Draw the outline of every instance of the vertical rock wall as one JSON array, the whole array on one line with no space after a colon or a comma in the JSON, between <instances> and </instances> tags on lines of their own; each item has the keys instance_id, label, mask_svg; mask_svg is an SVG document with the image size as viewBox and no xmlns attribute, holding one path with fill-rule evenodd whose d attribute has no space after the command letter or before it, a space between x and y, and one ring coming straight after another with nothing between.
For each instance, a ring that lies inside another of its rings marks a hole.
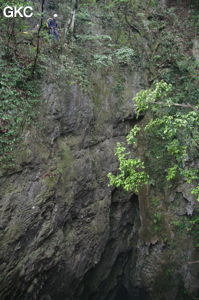
<instances>
[{"instance_id":1,"label":"vertical rock wall","mask_svg":"<svg viewBox=\"0 0 199 300\"><path fill-rule=\"evenodd\" d=\"M137 198L127 194L112 191L108 186L107 173L114 170L117 164L114 154L116 142L122 140L136 120L131 99L141 84L140 74L135 73L126 78L125 98L130 100L124 102L111 93L108 87L113 79L110 77L105 80L98 73L94 87L101 92L95 98L83 95L77 86L69 87L48 83L44 88L44 97L43 112L40 118L44 125L40 129L27 132L22 146L18 154L18 165L16 169L9 172L0 178L1 222L1 270L0 295L3 300L43 299L48 296L52 299L90 299L91 295L96 293L95 299L105 299L118 285L122 278L129 254L137 238L137 227L139 222ZM104 282L106 286L101 295L101 288Z\"/></svg>"}]
</instances>

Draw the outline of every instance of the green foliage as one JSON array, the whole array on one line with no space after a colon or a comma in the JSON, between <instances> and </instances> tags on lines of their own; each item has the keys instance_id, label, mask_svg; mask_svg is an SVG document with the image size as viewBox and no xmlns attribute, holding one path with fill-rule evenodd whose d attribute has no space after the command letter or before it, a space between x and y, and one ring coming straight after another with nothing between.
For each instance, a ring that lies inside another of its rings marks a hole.
<instances>
[{"instance_id":1,"label":"green foliage","mask_svg":"<svg viewBox=\"0 0 199 300\"><path fill-rule=\"evenodd\" d=\"M123 48L118 49L114 51L115 56L119 63L124 64L128 64L132 62L133 58L135 55L135 53L133 49L127 47L123 47Z\"/></svg>"},{"instance_id":2,"label":"green foliage","mask_svg":"<svg viewBox=\"0 0 199 300\"><path fill-rule=\"evenodd\" d=\"M110 55L94 54L94 60L93 64L97 66L109 67L113 65L112 57Z\"/></svg>"},{"instance_id":3,"label":"green foliage","mask_svg":"<svg viewBox=\"0 0 199 300\"><path fill-rule=\"evenodd\" d=\"M155 231L156 232L164 231L162 230L163 226L163 217L162 212L158 211L157 211L153 213L152 218L153 228Z\"/></svg>"},{"instance_id":4,"label":"green foliage","mask_svg":"<svg viewBox=\"0 0 199 300\"><path fill-rule=\"evenodd\" d=\"M1 97L0 106L0 162L3 162L8 159L12 159L12 152L14 151L19 139L25 125L29 124L34 118L34 112L33 107L37 101L38 97L38 93L35 89L36 81L27 81L26 69L22 67L16 63L9 64L4 60L0 60L0 99Z\"/></svg>"},{"instance_id":5,"label":"green foliage","mask_svg":"<svg viewBox=\"0 0 199 300\"><path fill-rule=\"evenodd\" d=\"M171 224L175 226L180 232L182 232L186 230L187 230L187 224L184 222L180 220L174 220L170 222L172 223Z\"/></svg>"},{"instance_id":6,"label":"green foliage","mask_svg":"<svg viewBox=\"0 0 199 300\"><path fill-rule=\"evenodd\" d=\"M156 224L160 223L162 216L160 212L156 212L155 214L154 212L153 219L153 223Z\"/></svg>"},{"instance_id":7,"label":"green foliage","mask_svg":"<svg viewBox=\"0 0 199 300\"><path fill-rule=\"evenodd\" d=\"M54 0L48 0L47 6L48 4L48 9L53 10L57 9L58 7L57 2Z\"/></svg>"},{"instance_id":8,"label":"green foliage","mask_svg":"<svg viewBox=\"0 0 199 300\"><path fill-rule=\"evenodd\" d=\"M178 173L178 165L175 165L173 166L169 168L168 167L166 179L169 181L175 179Z\"/></svg>"},{"instance_id":9,"label":"green foliage","mask_svg":"<svg viewBox=\"0 0 199 300\"><path fill-rule=\"evenodd\" d=\"M101 41L103 42L110 41L112 40L110 36L106 35L101 35L95 34L97 35L82 34L84 35L76 35L76 38L80 40L85 42L86 41L97 41L97 42Z\"/></svg>"},{"instance_id":10,"label":"green foliage","mask_svg":"<svg viewBox=\"0 0 199 300\"><path fill-rule=\"evenodd\" d=\"M129 158L130 153L126 152L126 148L120 143L118 143L117 146L116 151L116 155L119 161L119 169L120 173L116 176L110 173L109 172L108 176L110 180L110 185L114 185L116 187L122 187L127 191L133 190L137 193L140 187L140 186L148 182L148 177L145 171L144 163L139 159L137 158Z\"/></svg>"},{"instance_id":11,"label":"green foliage","mask_svg":"<svg viewBox=\"0 0 199 300\"><path fill-rule=\"evenodd\" d=\"M110 185L121 186L126 190L133 189L136 193L141 186L147 182L150 174L152 181L163 180L165 175L166 180L171 182L175 179L183 178L190 184L194 186L192 193L198 196L198 191L197 180L199 176L198 170L190 166L197 155L197 149L199 141L198 129L199 119L199 114L198 107L187 104L174 102L176 99L175 91L173 91L172 85L162 81L157 83L151 88L147 90L138 92L134 99L136 106L137 116L146 111L150 112L150 117L147 123L143 126L135 126L126 139L128 144L132 144L135 148L138 144L139 133L142 129L142 134L148 145L147 155L152 159L148 160L146 155L141 157L138 150L136 158L130 159L126 157L131 153L125 153L127 147L118 145L116 152L119 162L119 175L115 176L109 174L110 181ZM161 178L156 170L156 166L162 170ZM165 161L167 166L163 173L164 163ZM134 168L141 175L137 181L138 176ZM132 181L137 183L127 185ZM132 165L134 170L131 172ZM148 174L146 174L146 169Z\"/></svg>"},{"instance_id":12,"label":"green foliage","mask_svg":"<svg viewBox=\"0 0 199 300\"><path fill-rule=\"evenodd\" d=\"M123 92L125 90L124 79L120 78L117 78L116 81L115 85L112 87L112 89L116 94L121 96L121 92Z\"/></svg>"},{"instance_id":13,"label":"green foliage","mask_svg":"<svg viewBox=\"0 0 199 300\"><path fill-rule=\"evenodd\" d=\"M134 99L134 100L136 104L136 108L137 116L149 109L149 106L153 105L153 110L156 108L155 103L155 101L161 98L162 99L164 99L165 103L162 104L165 105L170 106L171 104L171 99L169 98L167 98L169 91L170 93L172 89L172 85L165 82L161 81L152 88L151 88L147 90L142 90L138 93Z\"/></svg>"},{"instance_id":14,"label":"green foliage","mask_svg":"<svg viewBox=\"0 0 199 300\"><path fill-rule=\"evenodd\" d=\"M185 233L189 233L193 236L195 244L195 247L199 248L199 216L195 214L189 217L185 216L181 216L180 219L175 219L171 221L171 224L178 230L180 234Z\"/></svg>"},{"instance_id":15,"label":"green foliage","mask_svg":"<svg viewBox=\"0 0 199 300\"><path fill-rule=\"evenodd\" d=\"M36 50L36 39L37 31L30 30L26 18L1 18L0 22L1 26L0 41L0 122L0 163L4 166L8 167L14 160L14 153L22 137L25 128L35 121L36 112L35 105L38 101L39 96L40 86L36 78L32 76L32 67L34 62ZM30 5L30 3L26 1L17 1L4 2L0 3L1 10L6 4L18 6ZM40 76L40 68L38 68L35 75Z\"/></svg>"},{"instance_id":16,"label":"green foliage","mask_svg":"<svg viewBox=\"0 0 199 300\"><path fill-rule=\"evenodd\" d=\"M135 125L131 130L126 139L128 144L136 144L137 140L136 137L139 132L141 129L139 126Z\"/></svg>"},{"instance_id":17,"label":"green foliage","mask_svg":"<svg viewBox=\"0 0 199 300\"><path fill-rule=\"evenodd\" d=\"M122 65L129 65L132 63L134 55L135 55L134 50L126 47L122 48L120 48L115 50L112 54L94 54L93 57L94 61L93 59L92 65L96 66L107 67L111 67L115 63ZM94 40L93 37L92 39Z\"/></svg>"},{"instance_id":18,"label":"green foliage","mask_svg":"<svg viewBox=\"0 0 199 300\"><path fill-rule=\"evenodd\" d=\"M189 223L190 230L194 238L196 245L197 248L199 248L199 216L193 216Z\"/></svg>"}]
</instances>

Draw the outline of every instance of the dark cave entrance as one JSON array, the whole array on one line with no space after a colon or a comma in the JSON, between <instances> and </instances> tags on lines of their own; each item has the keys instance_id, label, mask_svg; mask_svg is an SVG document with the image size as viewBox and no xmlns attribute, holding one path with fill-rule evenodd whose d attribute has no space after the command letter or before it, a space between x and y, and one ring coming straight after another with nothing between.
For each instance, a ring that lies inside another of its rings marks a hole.
<instances>
[{"instance_id":1,"label":"dark cave entrance","mask_svg":"<svg viewBox=\"0 0 199 300\"><path fill-rule=\"evenodd\" d=\"M149 300L146 293L143 289L135 288L133 289L131 294L130 295L126 288L122 285L123 286L119 287L116 295L114 299L112 300Z\"/></svg>"},{"instance_id":2,"label":"dark cave entrance","mask_svg":"<svg viewBox=\"0 0 199 300\"><path fill-rule=\"evenodd\" d=\"M116 300L132 300L132 298L130 296L128 292L124 286L121 286L118 290L115 298L113 299Z\"/></svg>"}]
</instances>

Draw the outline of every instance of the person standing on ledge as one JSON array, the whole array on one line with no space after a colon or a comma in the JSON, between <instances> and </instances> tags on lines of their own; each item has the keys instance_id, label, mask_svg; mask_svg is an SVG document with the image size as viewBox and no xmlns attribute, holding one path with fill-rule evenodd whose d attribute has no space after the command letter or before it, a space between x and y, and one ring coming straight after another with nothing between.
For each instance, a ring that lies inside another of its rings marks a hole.
<instances>
[{"instance_id":1,"label":"person standing on ledge","mask_svg":"<svg viewBox=\"0 0 199 300\"><path fill-rule=\"evenodd\" d=\"M54 38L57 40L59 40L59 35L57 27L58 27L57 20L58 15L56 13L55 15L54 13L53 18L48 19L48 24L49 32L52 38L56 37Z\"/></svg>"}]
</instances>

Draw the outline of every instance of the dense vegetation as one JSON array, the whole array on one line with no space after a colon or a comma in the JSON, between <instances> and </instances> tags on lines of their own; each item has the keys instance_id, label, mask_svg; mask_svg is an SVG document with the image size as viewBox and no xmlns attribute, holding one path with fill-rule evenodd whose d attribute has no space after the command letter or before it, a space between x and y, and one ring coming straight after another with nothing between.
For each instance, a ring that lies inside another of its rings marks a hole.
<instances>
[{"instance_id":1,"label":"dense vegetation","mask_svg":"<svg viewBox=\"0 0 199 300\"><path fill-rule=\"evenodd\" d=\"M126 139L126 142L118 144L115 153L119 161L119 169L117 174L109 174L110 185L140 194L146 184L156 190L156 194L166 195L168 191L175 190L180 183L187 183L192 195L199 201L199 191L198 180L199 176L198 163L199 133L198 135L199 115L198 60L192 56L192 42L197 35L199 23L198 3L190 0L189 6L177 12L173 7L163 11L152 1L147 9L148 16L143 8L139 8L133 21L140 34L144 38L137 41L141 44L145 40L144 45L138 48L146 50L146 60L142 60L142 66L148 74L148 88L139 92L133 100L136 106L137 116L142 116L143 120L133 127ZM151 202L151 221L153 229L160 235L166 231L164 223L168 222L163 217L163 203L152 197ZM169 220L177 229L183 228L185 233L192 232L198 247L198 218L196 210L193 216L178 220ZM144 27L140 28L141 18L145 19ZM186 14L186 21L181 15Z\"/></svg>"},{"instance_id":2,"label":"dense vegetation","mask_svg":"<svg viewBox=\"0 0 199 300\"><path fill-rule=\"evenodd\" d=\"M0 42L0 99L1 97L0 106L0 160L1 164L6 164L7 167L12 165L14 158L14 153L17 145L22 138L24 129L36 120L36 113L34 109L36 103L38 103L39 95L39 89L38 75L33 74L33 69L36 53L36 49L37 35L36 31L30 31L29 25L25 19L21 18L8 18L2 17L0 23L1 27ZM9 6L16 5L20 6L27 5L27 1L8 1ZM1 12L6 5L5 1L1 1L0 6Z\"/></svg>"},{"instance_id":3,"label":"dense vegetation","mask_svg":"<svg viewBox=\"0 0 199 300\"><path fill-rule=\"evenodd\" d=\"M137 145L137 156L131 159L131 153L126 150L126 146L119 144L116 153L120 163L120 171L118 176L109 174L111 184L124 187L124 189L138 191L140 187L148 182L159 184L165 181L175 182L183 178L192 186L192 193L198 197L198 187L197 183L198 175L198 171L194 164L196 165L199 139L198 132L199 111L198 104L199 93L197 73L198 71L198 62L190 54L192 44L190 44L191 40L188 35L193 39L198 27L198 16L196 8L190 11L189 22L183 24L177 14L174 10L168 10L158 16L154 5L153 14L149 20L150 33L157 29L155 37L151 36L155 45L151 55L145 63L149 70L151 77L152 88L139 92L135 99L137 115L146 114L144 121L141 126L134 127L127 138L127 143ZM145 145L145 153L139 153L139 135Z\"/></svg>"}]
</instances>

